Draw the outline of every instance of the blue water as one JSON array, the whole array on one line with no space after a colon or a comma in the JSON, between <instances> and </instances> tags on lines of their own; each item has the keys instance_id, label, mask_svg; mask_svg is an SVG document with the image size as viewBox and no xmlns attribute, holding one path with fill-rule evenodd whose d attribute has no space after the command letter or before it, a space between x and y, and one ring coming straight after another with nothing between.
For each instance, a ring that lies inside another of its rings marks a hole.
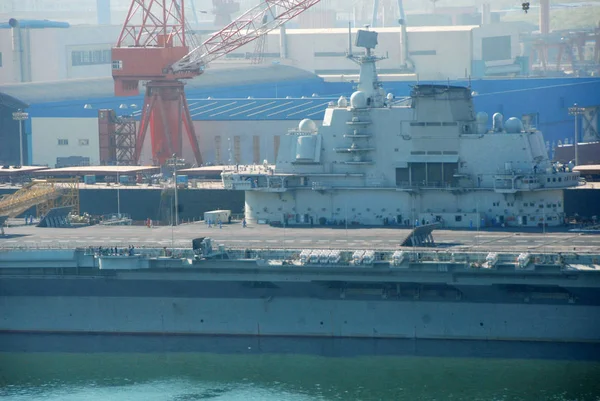
<instances>
[{"instance_id":1,"label":"blue water","mask_svg":"<svg viewBox=\"0 0 600 401\"><path fill-rule=\"evenodd\" d=\"M48 351L40 351L42 344L35 344L35 352L23 349L7 350L6 341L0 347L0 399L11 401L40 400L63 401L78 400L185 401L208 400L276 400L280 401L321 400L503 400L600 400L600 364L596 358L571 359L560 350L557 354L563 358L557 360L548 355L528 358L526 347L519 349L520 357L509 352L503 357L398 355L388 356L381 355L327 356L307 354L256 352L252 349L235 353L199 352L192 346L193 340L174 337L160 340L154 352L135 349L115 351L115 342L104 350L97 347L88 353L64 344L58 352L56 339L48 338ZM69 342L77 343L77 337L59 337ZM133 343L125 339L123 346ZM26 343L20 341L19 349Z\"/></svg>"}]
</instances>

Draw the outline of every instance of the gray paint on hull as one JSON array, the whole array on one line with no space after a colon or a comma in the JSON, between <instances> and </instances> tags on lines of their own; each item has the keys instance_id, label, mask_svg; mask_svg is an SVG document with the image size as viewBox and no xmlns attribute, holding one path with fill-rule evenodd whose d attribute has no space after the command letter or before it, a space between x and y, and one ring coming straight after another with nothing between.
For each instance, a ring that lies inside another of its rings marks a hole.
<instances>
[{"instance_id":1,"label":"gray paint on hull","mask_svg":"<svg viewBox=\"0 0 600 401\"><path fill-rule=\"evenodd\" d=\"M304 299L277 298L253 299L237 299L146 297L89 297L41 296L37 297L1 296L0 301L0 331L100 333L130 333L283 336L443 339L581 342L598 342L600 335L600 323L596 318L600 313L600 307L581 305L504 304L459 302L406 302Z\"/></svg>"},{"instance_id":2,"label":"gray paint on hull","mask_svg":"<svg viewBox=\"0 0 600 401\"><path fill-rule=\"evenodd\" d=\"M540 359L582 361L596 361L600 359L600 343L576 343L501 341L428 340L406 339L307 337L223 336L199 335L140 335L112 334L108 335L96 334L0 333L0 352L46 352L90 354L95 353L197 353L249 355L272 354L316 355L328 357L350 357L379 355L388 357L394 355L405 356L444 357Z\"/></svg>"}]
</instances>

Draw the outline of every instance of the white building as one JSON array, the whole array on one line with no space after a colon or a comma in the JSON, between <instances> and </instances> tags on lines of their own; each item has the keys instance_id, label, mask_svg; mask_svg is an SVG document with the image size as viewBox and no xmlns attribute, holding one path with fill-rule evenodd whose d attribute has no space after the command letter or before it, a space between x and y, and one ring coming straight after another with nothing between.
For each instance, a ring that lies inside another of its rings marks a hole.
<instances>
[{"instance_id":1,"label":"white building","mask_svg":"<svg viewBox=\"0 0 600 401\"><path fill-rule=\"evenodd\" d=\"M482 75L477 66L484 62L483 69L493 73L493 68L503 67L498 73L517 73L513 66L516 58L520 55L519 28L516 24L501 23L479 26L407 27L407 39L408 47L404 44L400 28L377 28L379 35L378 53L389 58L380 63L381 79L413 79L417 76L424 80L454 79ZM120 26L79 25L66 28L20 28L20 43L14 39L13 29L0 29L0 83L53 81L78 78L107 77L111 75L111 48L115 43L121 30ZM282 38L280 31L270 32L262 48L263 63L278 62L297 67L324 76L331 80L346 79L356 74L357 67L345 57L348 47L348 33L346 29L289 29ZM233 64L250 65L258 48L255 41L236 50L211 64L212 68L229 67ZM412 61L415 66L414 72L404 68Z\"/></svg>"},{"instance_id":2,"label":"white building","mask_svg":"<svg viewBox=\"0 0 600 401\"><path fill-rule=\"evenodd\" d=\"M8 83L53 81L78 78L102 77L111 76L111 49L120 32L120 26L89 26L74 26L67 28L20 28L20 42L14 38L13 33L14 29L0 29L0 52L1 56L0 83Z\"/></svg>"},{"instance_id":3,"label":"white building","mask_svg":"<svg viewBox=\"0 0 600 401\"><path fill-rule=\"evenodd\" d=\"M413 79L417 76L424 80L439 80L467 78L474 75L475 70L481 64L487 74L500 73L517 73L518 69L514 67L516 58L520 55L519 26L515 24L504 23L479 26L407 27L407 43L403 43L401 27L387 28L376 28L378 35L378 48L376 54L388 57L380 63L380 79L385 80ZM285 40L281 41L281 31L275 31L270 33L264 47L264 55L267 60L279 59L284 63L324 76L331 80L344 78L349 79L357 74L357 66L345 57L349 47L348 29L291 29L286 31ZM235 60L239 62L249 62L257 48L256 44L251 43L231 53L224 58L213 62L213 66ZM415 67L414 71L407 71L406 65L412 63ZM356 29L352 29L354 38Z\"/></svg>"}]
</instances>

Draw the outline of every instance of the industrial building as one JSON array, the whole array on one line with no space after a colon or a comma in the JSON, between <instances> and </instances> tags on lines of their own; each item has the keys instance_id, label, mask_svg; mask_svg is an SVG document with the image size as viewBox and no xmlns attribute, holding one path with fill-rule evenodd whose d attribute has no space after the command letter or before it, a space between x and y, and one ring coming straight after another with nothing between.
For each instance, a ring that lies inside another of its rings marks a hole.
<instances>
[{"instance_id":1,"label":"industrial building","mask_svg":"<svg viewBox=\"0 0 600 401\"><path fill-rule=\"evenodd\" d=\"M307 93L318 93L326 90L336 90L312 74L295 68L280 65L267 65L245 70L237 69L209 70L199 79L190 81L186 91L199 142L208 163L226 162L231 158L240 163L251 163L255 160L274 159L274 133L284 133L296 123L288 121L302 119L302 114L320 112L326 107L327 101L318 97L301 98ZM19 164L18 123L11 118L11 112L28 105L29 118L23 122L24 164L63 166L58 159L73 158L75 164L113 164L117 161L102 159L101 139L112 134L106 131L102 132L103 116L117 118L132 116L138 120L142 97L114 98L112 78L99 79L0 86L4 101L0 106L1 123L9 129L1 131L9 140L3 149L1 164ZM151 162L149 149L145 149L140 162Z\"/></svg>"},{"instance_id":2,"label":"industrial building","mask_svg":"<svg viewBox=\"0 0 600 401\"><path fill-rule=\"evenodd\" d=\"M408 27L405 40L400 27L378 28L380 52L388 58L380 62L380 73L384 79L399 80L438 80L513 74L517 75L526 72L525 61L520 58L521 50L519 40L521 25L508 23L480 25L424 27ZM45 21L26 21L13 28L9 23L0 24L0 32L8 33L0 36L0 54L2 54L1 83L42 82L84 78L109 77L111 73L111 50L121 30L121 26L72 26L68 24ZM228 68L234 65L249 66L253 64L276 62L340 80L356 74L356 66L344 56L348 53L348 30L341 28L326 29L288 29L269 33L266 39L250 43L211 63L211 69ZM205 40L209 32L196 34L198 39Z\"/></svg>"},{"instance_id":3,"label":"industrial building","mask_svg":"<svg viewBox=\"0 0 600 401\"><path fill-rule=\"evenodd\" d=\"M11 35L0 35L0 51L3 63L0 73L2 100L0 107L0 135L6 145L0 154L2 164L34 164L56 166L87 164L107 164L154 163L147 140L139 158L133 156L143 100L142 96L114 97L110 52L122 27L113 25L75 26L45 21L12 21L0 26L0 32L11 30ZM203 157L202 164L249 164L275 161L279 138L306 116L318 122L330 101L352 94L357 68L346 56L352 46L346 28L312 29L290 29L274 31L211 62L210 68L200 77L187 81L186 92L191 116ZM573 119L568 110L575 102L585 108L582 137L589 141L599 140L597 114L600 103L600 81L596 77L540 80L520 77L527 75L529 63L520 46L521 25L495 22L483 17L482 25L417 26L376 28L379 34L380 77L388 91L400 98L408 94L411 83L441 81L473 88L477 110L519 117L530 127L537 127L545 133L549 149L566 138L573 138ZM29 113L22 122L14 121L12 113L24 108ZM182 156L193 163L192 147L184 144ZM197 31L200 41L207 32ZM501 79L509 74L520 78ZM23 161L18 156L22 145Z\"/></svg>"},{"instance_id":4,"label":"industrial building","mask_svg":"<svg viewBox=\"0 0 600 401\"><path fill-rule=\"evenodd\" d=\"M281 65L266 65L243 69L210 69L202 76L188 83L186 90L196 133L206 164L250 164L255 162L274 161L277 137L285 134L306 116L319 123L329 102L352 93L352 82L330 82L300 69ZM24 164L38 164L52 167L70 165L57 159L75 157L70 164L115 164L116 158L102 156L100 112L114 110L114 117L132 116L138 124L142 97L118 98L113 95L113 83L111 78L98 79L0 86L0 92L4 93L0 107L0 139L5 146L0 147L0 162L4 164L19 164L18 123L12 119L11 112L28 105L29 118L23 122ZM550 148L573 138L574 119L567 110L574 103L587 107L580 119L580 138L590 142L598 139L598 106L600 102L600 80L593 78L557 78L549 80L521 79L454 81L458 85L470 85L476 93L474 100L478 111L503 113L505 117L516 116L543 131ZM385 88L399 98L408 94L411 82L385 82ZM145 147L140 163L151 163L150 149ZM194 160L189 146L184 146L183 158Z\"/></svg>"}]
</instances>

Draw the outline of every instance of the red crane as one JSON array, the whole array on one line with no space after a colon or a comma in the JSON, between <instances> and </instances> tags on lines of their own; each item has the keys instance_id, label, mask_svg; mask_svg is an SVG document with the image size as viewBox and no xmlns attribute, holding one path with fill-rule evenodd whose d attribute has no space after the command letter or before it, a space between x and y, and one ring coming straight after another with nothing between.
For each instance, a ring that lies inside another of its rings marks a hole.
<instances>
[{"instance_id":1,"label":"red crane","mask_svg":"<svg viewBox=\"0 0 600 401\"><path fill-rule=\"evenodd\" d=\"M145 81L146 90L136 143L134 159L138 163L148 127L151 133L152 155L155 162L162 165L174 154L181 158L184 128L198 165L202 164L202 157L192 122L184 91L184 80L193 78L202 74L205 67L208 63L252 41L283 24L314 5L321 0L265 0L213 35L203 43L190 51L186 35L184 0L133 0L116 46L112 50L112 73L117 97L139 95L139 81Z\"/></svg>"}]
</instances>

